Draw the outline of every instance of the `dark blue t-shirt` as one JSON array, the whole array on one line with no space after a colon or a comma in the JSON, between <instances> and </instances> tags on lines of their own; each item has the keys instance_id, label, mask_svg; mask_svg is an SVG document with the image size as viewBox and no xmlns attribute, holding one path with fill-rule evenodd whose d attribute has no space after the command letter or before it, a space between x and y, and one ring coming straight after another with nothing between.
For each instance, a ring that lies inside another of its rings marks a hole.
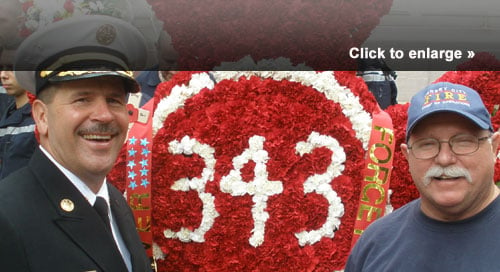
<instances>
[{"instance_id":1,"label":"dark blue t-shirt","mask_svg":"<svg viewBox=\"0 0 500 272\"><path fill-rule=\"evenodd\" d=\"M498 198L478 214L468 219L456 222L443 222L431 219L423 214L420 209L420 200L413 201L392 213L373 222L362 235L350 255L344 272L363 271L367 272L388 271L420 272L425 271L446 272L450 271L457 272L481 272L500 271L500 199Z\"/></svg>"}]
</instances>

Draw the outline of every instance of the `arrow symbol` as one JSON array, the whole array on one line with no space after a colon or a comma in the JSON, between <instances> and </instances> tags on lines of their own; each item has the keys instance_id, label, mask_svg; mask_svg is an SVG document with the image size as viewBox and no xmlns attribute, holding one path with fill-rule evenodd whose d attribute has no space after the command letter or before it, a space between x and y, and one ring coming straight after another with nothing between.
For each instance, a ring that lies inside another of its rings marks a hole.
<instances>
[{"instance_id":1,"label":"arrow symbol","mask_svg":"<svg viewBox=\"0 0 500 272\"><path fill-rule=\"evenodd\" d=\"M468 53L468 58L473 58L475 55L474 51L469 51L471 50L467 51Z\"/></svg>"}]
</instances>

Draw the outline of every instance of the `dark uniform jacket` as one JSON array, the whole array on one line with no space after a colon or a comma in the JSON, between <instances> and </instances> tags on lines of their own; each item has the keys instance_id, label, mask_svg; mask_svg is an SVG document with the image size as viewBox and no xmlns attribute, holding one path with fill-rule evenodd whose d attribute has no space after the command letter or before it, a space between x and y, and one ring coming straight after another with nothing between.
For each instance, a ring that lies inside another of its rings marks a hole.
<instances>
[{"instance_id":1,"label":"dark uniform jacket","mask_svg":"<svg viewBox=\"0 0 500 272\"><path fill-rule=\"evenodd\" d=\"M35 123L32 117L31 110L31 104L27 103L17 110L14 100L2 116L1 114L0 125L0 179L4 178L14 171L27 165L34 151L38 145L38 143L35 137Z\"/></svg>"},{"instance_id":2,"label":"dark uniform jacket","mask_svg":"<svg viewBox=\"0 0 500 272\"><path fill-rule=\"evenodd\" d=\"M127 271L125 264L111 234L106 228L98 214L78 190L54 164L37 148L28 166L15 172L0 182L0 270L8 272L35 271L73 272L80 271L101 271L118 272ZM111 209L124 241L130 252L133 271L151 271L151 267L140 239L136 230L132 213L125 199L115 187L108 185ZM69 208L67 199L73 203L73 209Z\"/></svg>"},{"instance_id":3,"label":"dark uniform jacket","mask_svg":"<svg viewBox=\"0 0 500 272\"><path fill-rule=\"evenodd\" d=\"M5 94L5 90L1 85L0 88L0 115L2 115L12 103L14 100L13 96L9 95L6 92Z\"/></svg>"}]
</instances>

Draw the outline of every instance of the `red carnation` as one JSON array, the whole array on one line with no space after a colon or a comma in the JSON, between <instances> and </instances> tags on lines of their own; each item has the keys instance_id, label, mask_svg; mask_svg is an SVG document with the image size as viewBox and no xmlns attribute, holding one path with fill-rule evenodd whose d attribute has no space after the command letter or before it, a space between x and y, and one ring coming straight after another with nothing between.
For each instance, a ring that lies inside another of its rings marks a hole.
<instances>
[{"instance_id":1,"label":"red carnation","mask_svg":"<svg viewBox=\"0 0 500 272\"><path fill-rule=\"evenodd\" d=\"M64 7L65 10L72 14L74 11L74 5L72 0L66 0L63 7Z\"/></svg>"},{"instance_id":2,"label":"red carnation","mask_svg":"<svg viewBox=\"0 0 500 272\"><path fill-rule=\"evenodd\" d=\"M26 2L22 4L22 8L24 12L27 12L29 8L33 6L34 5L33 1L28 1L30 2Z\"/></svg>"}]
</instances>

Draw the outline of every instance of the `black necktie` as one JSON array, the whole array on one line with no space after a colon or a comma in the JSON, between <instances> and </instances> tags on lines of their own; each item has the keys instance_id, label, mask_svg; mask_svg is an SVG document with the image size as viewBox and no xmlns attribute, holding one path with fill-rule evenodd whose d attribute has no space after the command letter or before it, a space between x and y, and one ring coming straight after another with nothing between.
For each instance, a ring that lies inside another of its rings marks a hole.
<instances>
[{"instance_id":1,"label":"black necktie","mask_svg":"<svg viewBox=\"0 0 500 272\"><path fill-rule=\"evenodd\" d=\"M108 214L108 206L104 198L97 196L94 204L94 208L100 216L103 221L108 229L109 230L111 230L109 217Z\"/></svg>"}]
</instances>

